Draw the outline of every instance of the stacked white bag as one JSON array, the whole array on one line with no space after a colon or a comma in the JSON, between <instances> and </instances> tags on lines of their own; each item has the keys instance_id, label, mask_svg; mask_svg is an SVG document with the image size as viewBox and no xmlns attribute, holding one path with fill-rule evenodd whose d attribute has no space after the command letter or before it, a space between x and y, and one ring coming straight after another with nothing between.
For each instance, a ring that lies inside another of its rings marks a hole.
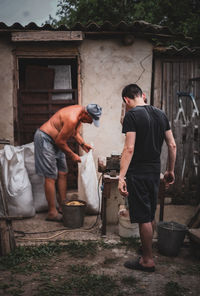
<instances>
[{"instance_id":1,"label":"stacked white bag","mask_svg":"<svg viewBox=\"0 0 200 296\"><path fill-rule=\"evenodd\" d=\"M24 151L23 147L16 147L9 145L5 145L0 160L2 173L2 179L4 184L4 188L8 206L9 215L16 216L31 217L35 215L35 210L33 200L31 184L29 180L28 174L25 168L24 161ZM1 215L3 215L3 212L1 208Z\"/></svg>"},{"instance_id":2,"label":"stacked white bag","mask_svg":"<svg viewBox=\"0 0 200 296\"><path fill-rule=\"evenodd\" d=\"M48 204L45 196L44 187L44 177L37 175L35 171L34 149L34 144L33 142L22 146L24 149L24 155L25 167L27 171L32 187L32 191L34 204L35 210L36 212L40 212L47 211L48 207Z\"/></svg>"},{"instance_id":3,"label":"stacked white bag","mask_svg":"<svg viewBox=\"0 0 200 296\"><path fill-rule=\"evenodd\" d=\"M11 145L5 145L4 149L0 152L0 161L5 192L9 211L9 215L14 216L33 217L35 214L35 212L39 212L47 210L48 206L45 196L44 187L44 178L40 176L36 175L35 171L34 154L34 143L30 143L19 147L15 147ZM3 212L0 207L0 214L2 217Z\"/></svg>"}]
</instances>

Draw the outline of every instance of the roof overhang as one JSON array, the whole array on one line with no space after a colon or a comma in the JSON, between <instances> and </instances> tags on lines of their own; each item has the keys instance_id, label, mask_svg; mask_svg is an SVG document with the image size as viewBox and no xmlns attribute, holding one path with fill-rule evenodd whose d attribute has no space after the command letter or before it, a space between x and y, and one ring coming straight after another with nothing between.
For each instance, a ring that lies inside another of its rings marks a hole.
<instances>
[{"instance_id":1,"label":"roof overhang","mask_svg":"<svg viewBox=\"0 0 200 296\"><path fill-rule=\"evenodd\" d=\"M11 32L11 40L14 42L38 42L57 41L82 41L84 37L84 36L83 32L79 31L17 31L15 32Z\"/></svg>"}]
</instances>

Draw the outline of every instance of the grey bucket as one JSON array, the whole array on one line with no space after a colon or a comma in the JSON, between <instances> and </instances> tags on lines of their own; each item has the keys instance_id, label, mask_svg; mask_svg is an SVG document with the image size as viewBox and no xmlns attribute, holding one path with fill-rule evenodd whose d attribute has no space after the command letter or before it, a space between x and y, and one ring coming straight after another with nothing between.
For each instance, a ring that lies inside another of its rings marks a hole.
<instances>
[{"instance_id":1,"label":"grey bucket","mask_svg":"<svg viewBox=\"0 0 200 296\"><path fill-rule=\"evenodd\" d=\"M168 256L177 256L180 249L182 245L187 231L187 227L184 225L176 222L170 221L172 222L160 222L157 224L158 240L158 249L161 254Z\"/></svg>"},{"instance_id":2,"label":"grey bucket","mask_svg":"<svg viewBox=\"0 0 200 296\"><path fill-rule=\"evenodd\" d=\"M63 223L65 227L74 228L79 228L83 226L85 214L86 202L82 200L77 200L77 199L75 200L66 200L62 203L63 219ZM71 202L73 201L76 201L80 203L82 205L66 205Z\"/></svg>"}]
</instances>

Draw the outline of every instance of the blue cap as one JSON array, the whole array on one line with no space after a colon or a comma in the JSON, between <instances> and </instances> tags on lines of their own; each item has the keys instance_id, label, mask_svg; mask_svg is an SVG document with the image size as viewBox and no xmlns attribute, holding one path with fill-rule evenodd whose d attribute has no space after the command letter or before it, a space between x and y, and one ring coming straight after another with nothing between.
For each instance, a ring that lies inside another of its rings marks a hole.
<instances>
[{"instance_id":1,"label":"blue cap","mask_svg":"<svg viewBox=\"0 0 200 296\"><path fill-rule=\"evenodd\" d=\"M99 127L99 120L102 113L102 108L97 104L88 104L86 107L86 109L90 116L92 117L94 125L97 127Z\"/></svg>"}]
</instances>

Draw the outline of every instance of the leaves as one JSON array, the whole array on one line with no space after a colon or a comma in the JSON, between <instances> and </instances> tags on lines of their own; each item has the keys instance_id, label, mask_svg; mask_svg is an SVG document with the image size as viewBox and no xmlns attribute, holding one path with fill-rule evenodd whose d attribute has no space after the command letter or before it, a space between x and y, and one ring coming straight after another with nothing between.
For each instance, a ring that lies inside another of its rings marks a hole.
<instances>
[{"instance_id":1,"label":"leaves","mask_svg":"<svg viewBox=\"0 0 200 296\"><path fill-rule=\"evenodd\" d=\"M100 25L107 21L109 21L114 24L124 21L128 23L138 20L143 20L158 25L167 26L175 33L183 33L184 35L193 37L191 44L194 45L199 45L200 43L199 31L200 27L200 0L119 0L59 0L57 14L58 20L54 19L50 16L46 23L48 23L55 27L62 25L66 25L67 27L71 28L78 22L84 25L88 24L88 22L92 21Z\"/></svg>"}]
</instances>

